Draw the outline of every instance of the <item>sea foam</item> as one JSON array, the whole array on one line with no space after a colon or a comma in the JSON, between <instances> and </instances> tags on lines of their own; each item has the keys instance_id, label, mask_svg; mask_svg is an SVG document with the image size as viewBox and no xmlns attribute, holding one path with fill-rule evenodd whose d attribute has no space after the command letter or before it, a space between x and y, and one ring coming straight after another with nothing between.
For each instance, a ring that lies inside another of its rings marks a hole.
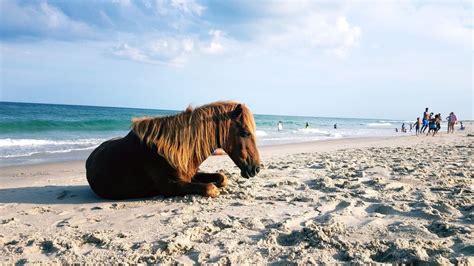
<instances>
[{"instance_id":1,"label":"sea foam","mask_svg":"<svg viewBox=\"0 0 474 266\"><path fill-rule=\"evenodd\" d=\"M381 122L377 123L366 123L367 126L372 127L381 127L392 126L392 124L388 122Z\"/></svg>"},{"instance_id":2,"label":"sea foam","mask_svg":"<svg viewBox=\"0 0 474 266\"><path fill-rule=\"evenodd\" d=\"M6 148L9 147L18 147L49 146L72 145L95 145L103 141L99 139L89 139L67 140L62 140L40 139L19 139L5 138L0 140L0 147Z\"/></svg>"}]
</instances>

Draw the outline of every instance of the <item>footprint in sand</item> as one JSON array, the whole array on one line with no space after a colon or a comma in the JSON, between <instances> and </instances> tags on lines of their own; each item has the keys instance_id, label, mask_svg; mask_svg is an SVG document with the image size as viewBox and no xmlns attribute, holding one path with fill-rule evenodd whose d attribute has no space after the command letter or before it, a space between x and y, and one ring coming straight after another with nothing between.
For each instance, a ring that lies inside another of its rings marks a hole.
<instances>
[{"instance_id":1,"label":"footprint in sand","mask_svg":"<svg viewBox=\"0 0 474 266\"><path fill-rule=\"evenodd\" d=\"M369 213L376 213L386 215L400 215L401 213L401 212L395 209L391 206L390 206L383 204L374 204L370 206L365 210Z\"/></svg>"},{"instance_id":2,"label":"footprint in sand","mask_svg":"<svg viewBox=\"0 0 474 266\"><path fill-rule=\"evenodd\" d=\"M69 219L65 219L60 221L56 224L56 227L70 227L69 220L71 219L67 218Z\"/></svg>"},{"instance_id":3,"label":"footprint in sand","mask_svg":"<svg viewBox=\"0 0 474 266\"><path fill-rule=\"evenodd\" d=\"M41 207L37 206L39 207L34 207L31 209L26 213L27 215L30 214L40 214L47 213L51 212L51 211L50 207Z\"/></svg>"},{"instance_id":4,"label":"footprint in sand","mask_svg":"<svg viewBox=\"0 0 474 266\"><path fill-rule=\"evenodd\" d=\"M466 227L462 227L454 225L444 221L441 221L437 220L439 221L434 221L429 225L427 227L428 230L433 233L442 238L449 237L458 234L464 234L471 233L470 229Z\"/></svg>"},{"instance_id":5,"label":"footprint in sand","mask_svg":"<svg viewBox=\"0 0 474 266\"><path fill-rule=\"evenodd\" d=\"M0 221L0 224L3 225L7 224L12 223L15 221L15 218L11 217L13 218L4 219Z\"/></svg>"},{"instance_id":6,"label":"footprint in sand","mask_svg":"<svg viewBox=\"0 0 474 266\"><path fill-rule=\"evenodd\" d=\"M139 215L135 217L137 218L143 218L147 219L156 216L153 214L142 214L144 215Z\"/></svg>"},{"instance_id":7,"label":"footprint in sand","mask_svg":"<svg viewBox=\"0 0 474 266\"><path fill-rule=\"evenodd\" d=\"M40 243L40 246L39 246L43 253L49 254L57 251L58 250L55 246L53 242L54 241L46 240L45 240Z\"/></svg>"}]
</instances>

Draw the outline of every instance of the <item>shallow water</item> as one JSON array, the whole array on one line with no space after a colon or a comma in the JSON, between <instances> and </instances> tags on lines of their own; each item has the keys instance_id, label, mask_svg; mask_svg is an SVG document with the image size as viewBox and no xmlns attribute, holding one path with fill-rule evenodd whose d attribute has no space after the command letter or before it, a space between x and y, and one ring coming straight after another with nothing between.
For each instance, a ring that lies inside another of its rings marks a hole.
<instances>
[{"instance_id":1,"label":"shallow water","mask_svg":"<svg viewBox=\"0 0 474 266\"><path fill-rule=\"evenodd\" d=\"M82 106L43 104L0 102L0 166L15 164L60 160L64 158L68 159L82 159L87 152L80 151L90 151L102 142L111 138L126 135L130 127L130 122L133 117L173 115L180 111L127 108ZM399 135L393 129L400 126L403 121L372 119L335 118L264 115L263 115L256 114L257 134L258 145L267 145L344 138ZM277 131L278 120L282 122L283 130ZM337 123L338 129L332 128ZM307 122L309 127L305 128Z\"/></svg>"}]
</instances>

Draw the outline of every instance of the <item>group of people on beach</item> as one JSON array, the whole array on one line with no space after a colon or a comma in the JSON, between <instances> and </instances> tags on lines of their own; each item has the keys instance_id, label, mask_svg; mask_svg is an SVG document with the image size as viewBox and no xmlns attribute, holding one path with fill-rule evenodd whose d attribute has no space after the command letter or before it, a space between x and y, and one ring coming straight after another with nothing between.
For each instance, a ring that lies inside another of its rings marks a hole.
<instances>
[{"instance_id":1,"label":"group of people on beach","mask_svg":"<svg viewBox=\"0 0 474 266\"><path fill-rule=\"evenodd\" d=\"M423 113L423 118L417 117L417 121L412 124L409 124L410 132L415 128L416 135L426 134L428 136L431 132L433 137L438 133L441 128L441 123L442 119L441 117L441 113L435 114L433 112L429 112L428 106ZM450 112L449 116L445 118L448 123L447 133L454 133L454 127L458 121L457 117L454 112ZM279 121L277 125L278 132L279 131L283 130L283 122ZM405 133L407 132L405 123L402 123L400 132ZM460 126L459 130L464 130L465 128L462 122L459 122ZM309 128L310 126L308 122L305 123L305 129ZM334 124L334 129L337 129L337 124ZM399 132L398 128L394 128L396 132Z\"/></svg>"},{"instance_id":2,"label":"group of people on beach","mask_svg":"<svg viewBox=\"0 0 474 266\"><path fill-rule=\"evenodd\" d=\"M429 112L428 106L423 113L423 118L418 117L415 123L410 125L410 132L414 126L416 131L416 135L424 134L428 130L426 134L428 136L431 132L433 137L438 133L441 128L441 123L442 119L440 113L436 114ZM446 119L448 123L447 133L454 133L454 126L458 120L454 112L451 112ZM401 130L402 132L406 132L405 123L403 123ZM464 130L464 125L460 122L461 125L460 130Z\"/></svg>"}]
</instances>

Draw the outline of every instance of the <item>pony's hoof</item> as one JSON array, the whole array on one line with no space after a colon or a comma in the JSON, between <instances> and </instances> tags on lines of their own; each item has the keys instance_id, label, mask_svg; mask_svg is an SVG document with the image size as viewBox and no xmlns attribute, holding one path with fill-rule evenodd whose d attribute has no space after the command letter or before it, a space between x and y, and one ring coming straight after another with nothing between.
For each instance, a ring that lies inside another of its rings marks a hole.
<instances>
[{"instance_id":1,"label":"pony's hoof","mask_svg":"<svg viewBox=\"0 0 474 266\"><path fill-rule=\"evenodd\" d=\"M213 184L207 184L207 186L206 193L208 197L210 197L214 198L218 196L219 196L220 192L218 188Z\"/></svg>"},{"instance_id":2,"label":"pony's hoof","mask_svg":"<svg viewBox=\"0 0 474 266\"><path fill-rule=\"evenodd\" d=\"M228 180L227 176L225 174L221 173L218 174L222 177L221 178L217 183L216 181L216 186L219 187L225 187L227 186L229 181Z\"/></svg>"}]
</instances>

